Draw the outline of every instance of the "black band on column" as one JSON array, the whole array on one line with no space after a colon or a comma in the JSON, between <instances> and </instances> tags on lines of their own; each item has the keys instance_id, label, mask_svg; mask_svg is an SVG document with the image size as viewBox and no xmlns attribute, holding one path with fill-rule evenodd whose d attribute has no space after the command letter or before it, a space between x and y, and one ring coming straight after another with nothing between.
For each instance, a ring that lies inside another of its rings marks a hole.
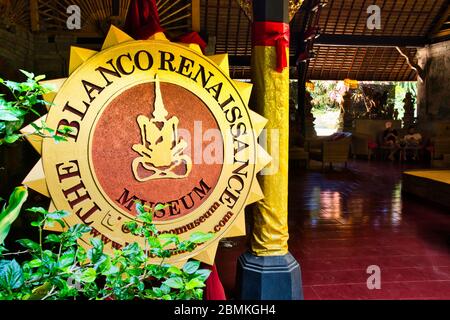
<instances>
[{"instance_id":1,"label":"black band on column","mask_svg":"<svg viewBox=\"0 0 450 320\"><path fill-rule=\"evenodd\" d=\"M276 22L289 23L289 0L253 0L253 18L255 22L263 22L267 21L272 22Z\"/></svg>"}]
</instances>

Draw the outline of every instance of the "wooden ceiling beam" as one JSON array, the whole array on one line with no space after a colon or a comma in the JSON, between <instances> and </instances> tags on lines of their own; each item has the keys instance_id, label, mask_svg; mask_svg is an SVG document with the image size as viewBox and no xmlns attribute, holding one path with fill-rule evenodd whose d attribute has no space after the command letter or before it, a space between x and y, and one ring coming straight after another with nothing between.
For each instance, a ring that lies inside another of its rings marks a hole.
<instances>
[{"instance_id":1,"label":"wooden ceiling beam","mask_svg":"<svg viewBox=\"0 0 450 320\"><path fill-rule=\"evenodd\" d=\"M405 47L423 47L429 43L428 39L426 37L408 36L384 36L362 35L349 35L327 34L322 34L319 38L315 40L315 44L319 45L336 46L366 47L398 47L396 46Z\"/></svg>"},{"instance_id":2,"label":"wooden ceiling beam","mask_svg":"<svg viewBox=\"0 0 450 320\"><path fill-rule=\"evenodd\" d=\"M445 23L448 19L450 14L450 0L445 0L438 14L431 25L430 31L429 31L427 35L429 38L433 38L433 36L439 32Z\"/></svg>"}]
</instances>

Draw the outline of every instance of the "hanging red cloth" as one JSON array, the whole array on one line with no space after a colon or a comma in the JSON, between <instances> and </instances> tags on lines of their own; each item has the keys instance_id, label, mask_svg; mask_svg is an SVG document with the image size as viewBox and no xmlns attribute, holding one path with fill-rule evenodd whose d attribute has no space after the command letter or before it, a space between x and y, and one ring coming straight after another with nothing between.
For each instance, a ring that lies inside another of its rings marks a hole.
<instances>
[{"instance_id":1,"label":"hanging red cloth","mask_svg":"<svg viewBox=\"0 0 450 320\"><path fill-rule=\"evenodd\" d=\"M130 4L126 20L125 27L126 32L136 40L146 40L156 33L164 31L160 24L159 16L156 4L156 0L132 0ZM177 38L176 41L184 43L191 43L198 44L204 53L207 45L197 32L190 32Z\"/></svg>"},{"instance_id":2,"label":"hanging red cloth","mask_svg":"<svg viewBox=\"0 0 450 320\"><path fill-rule=\"evenodd\" d=\"M253 22L253 27L252 38L253 46L272 46L276 47L277 57L276 71L281 72L288 66L287 50L289 47L290 35L290 31L289 24L280 22Z\"/></svg>"},{"instance_id":3,"label":"hanging red cloth","mask_svg":"<svg viewBox=\"0 0 450 320\"><path fill-rule=\"evenodd\" d=\"M137 40L143 40L147 39L153 35L158 32L162 32L163 30L161 26L156 4L156 0L132 0L130 4L126 20L125 27L128 34Z\"/></svg>"},{"instance_id":4,"label":"hanging red cloth","mask_svg":"<svg viewBox=\"0 0 450 320\"><path fill-rule=\"evenodd\" d=\"M198 44L203 52L204 54L207 46L207 43L203 40L197 32L191 32L181 36L176 39L177 42L193 44Z\"/></svg>"},{"instance_id":5,"label":"hanging red cloth","mask_svg":"<svg viewBox=\"0 0 450 320\"><path fill-rule=\"evenodd\" d=\"M224 289L219 277L217 269L215 264L212 266L205 266L203 267L208 268L212 270L212 271L209 277L206 282L206 288L204 294L204 299L207 300L211 300L215 301L222 300L226 300L226 297Z\"/></svg>"}]
</instances>

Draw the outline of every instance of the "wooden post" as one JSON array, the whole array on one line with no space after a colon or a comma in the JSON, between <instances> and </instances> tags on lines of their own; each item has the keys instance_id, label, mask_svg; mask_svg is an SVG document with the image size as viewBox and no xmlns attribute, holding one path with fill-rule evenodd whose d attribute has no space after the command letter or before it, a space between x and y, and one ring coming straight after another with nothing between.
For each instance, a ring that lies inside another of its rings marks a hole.
<instances>
[{"instance_id":1,"label":"wooden post","mask_svg":"<svg viewBox=\"0 0 450 320\"><path fill-rule=\"evenodd\" d=\"M39 0L30 0L30 11L31 25L31 29L33 32L37 32L40 30L39 11Z\"/></svg>"},{"instance_id":2,"label":"wooden post","mask_svg":"<svg viewBox=\"0 0 450 320\"><path fill-rule=\"evenodd\" d=\"M199 32L201 31L201 27L200 10L200 0L192 0L192 11L191 15L192 21L192 31Z\"/></svg>"}]
</instances>

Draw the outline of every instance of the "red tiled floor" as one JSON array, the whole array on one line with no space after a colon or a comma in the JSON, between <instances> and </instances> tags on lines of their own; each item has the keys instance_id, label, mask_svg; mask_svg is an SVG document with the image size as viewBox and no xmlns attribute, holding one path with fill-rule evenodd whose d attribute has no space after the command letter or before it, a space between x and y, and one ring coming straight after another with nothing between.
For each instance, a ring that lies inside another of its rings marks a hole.
<instances>
[{"instance_id":1,"label":"red tiled floor","mask_svg":"<svg viewBox=\"0 0 450 320\"><path fill-rule=\"evenodd\" d=\"M382 285L380 290L369 290L365 284L349 284L327 285L312 286L314 292L318 295L320 299L329 300L345 300L349 299L353 300L374 299L403 299L407 300L420 299L449 299L450 285L450 281L422 281L420 282L395 282L397 283L388 282ZM306 295L304 299L309 299Z\"/></svg>"},{"instance_id":2,"label":"red tiled floor","mask_svg":"<svg viewBox=\"0 0 450 320\"><path fill-rule=\"evenodd\" d=\"M308 286L304 285L303 287L303 291L304 297L306 300L320 300L320 298L315 292L312 286Z\"/></svg>"},{"instance_id":3,"label":"red tiled floor","mask_svg":"<svg viewBox=\"0 0 450 320\"><path fill-rule=\"evenodd\" d=\"M322 299L450 299L450 217L449 210L443 209L409 196L402 196L401 171L407 168L389 163L357 161L351 163L348 171L338 169L334 172L304 171L296 172L291 170L289 209L290 250L302 267L303 288L305 299L311 300ZM234 239L235 244L233 248L220 247L217 257L218 269L229 297L233 299L234 291L236 262L239 255L246 250L246 238ZM376 265L381 268L381 290L368 290L366 283L369 274L366 273L367 266Z\"/></svg>"}]
</instances>

